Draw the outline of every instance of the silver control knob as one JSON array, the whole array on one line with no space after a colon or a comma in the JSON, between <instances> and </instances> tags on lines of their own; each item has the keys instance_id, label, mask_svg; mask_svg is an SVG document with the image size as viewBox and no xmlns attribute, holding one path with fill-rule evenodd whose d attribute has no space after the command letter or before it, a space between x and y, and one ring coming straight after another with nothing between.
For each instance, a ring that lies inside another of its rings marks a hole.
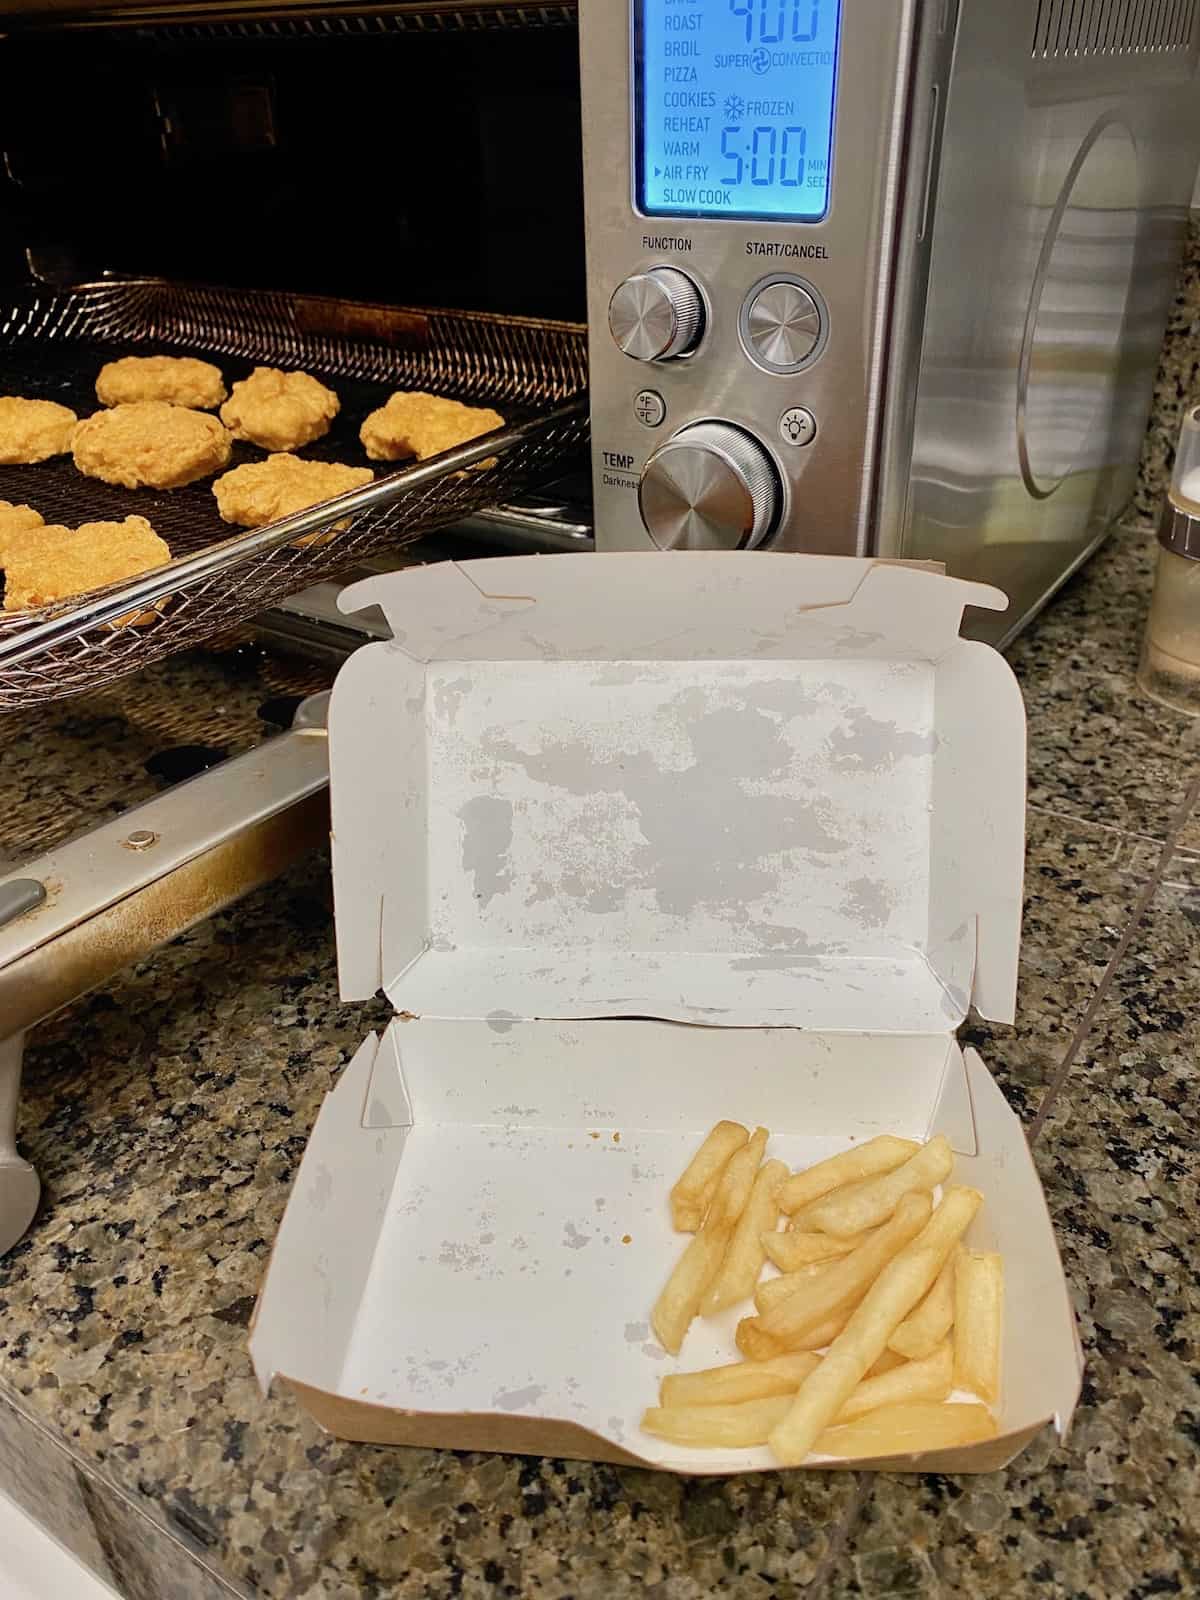
<instances>
[{"instance_id":1,"label":"silver control knob","mask_svg":"<svg viewBox=\"0 0 1200 1600\"><path fill-rule=\"evenodd\" d=\"M758 441L732 424L718 421L695 423L681 430L649 456L642 473L638 494L642 520L655 545L664 550L730 550L751 548L763 542L774 530L781 507L781 489L769 455Z\"/></svg>"},{"instance_id":2,"label":"silver control knob","mask_svg":"<svg viewBox=\"0 0 1200 1600\"><path fill-rule=\"evenodd\" d=\"M757 363L771 372L784 373L795 371L807 364L817 350L823 331L822 315L814 296L803 285L784 279L768 283L751 294L743 310L741 332L747 351Z\"/></svg>"},{"instance_id":3,"label":"silver control knob","mask_svg":"<svg viewBox=\"0 0 1200 1600\"><path fill-rule=\"evenodd\" d=\"M627 278L618 286L609 304L609 325L614 341L625 354L640 361L662 361L685 354L695 346L703 329L704 305L699 289L687 275L673 268L657 267Z\"/></svg>"}]
</instances>

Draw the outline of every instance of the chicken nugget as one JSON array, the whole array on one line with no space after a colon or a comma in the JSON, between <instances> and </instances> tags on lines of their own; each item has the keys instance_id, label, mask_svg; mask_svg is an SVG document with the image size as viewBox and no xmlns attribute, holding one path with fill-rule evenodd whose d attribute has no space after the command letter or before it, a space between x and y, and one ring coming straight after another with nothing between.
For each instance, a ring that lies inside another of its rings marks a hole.
<instances>
[{"instance_id":1,"label":"chicken nugget","mask_svg":"<svg viewBox=\"0 0 1200 1600\"><path fill-rule=\"evenodd\" d=\"M67 407L51 401L30 399L12 396L0 396L0 464L31 464L41 462L70 451L72 433L77 421L76 414Z\"/></svg>"},{"instance_id":2,"label":"chicken nugget","mask_svg":"<svg viewBox=\"0 0 1200 1600\"><path fill-rule=\"evenodd\" d=\"M152 399L203 410L213 409L224 401L227 393L222 374L215 365L195 358L156 355L147 357L131 356L109 362L101 368L95 387L98 401L106 407Z\"/></svg>"},{"instance_id":3,"label":"chicken nugget","mask_svg":"<svg viewBox=\"0 0 1200 1600\"><path fill-rule=\"evenodd\" d=\"M133 515L120 522L87 522L74 531L60 525L46 525L29 531L12 542L4 564L5 578L4 610L13 611L39 606L93 590L160 566L170 561L170 550L144 517ZM119 621L145 620L153 616L153 611Z\"/></svg>"},{"instance_id":4,"label":"chicken nugget","mask_svg":"<svg viewBox=\"0 0 1200 1600\"><path fill-rule=\"evenodd\" d=\"M221 408L220 417L236 438L275 452L285 452L323 437L341 408L338 396L309 374L258 366L249 378L234 384L230 398Z\"/></svg>"},{"instance_id":5,"label":"chicken nugget","mask_svg":"<svg viewBox=\"0 0 1200 1600\"><path fill-rule=\"evenodd\" d=\"M13 543L32 530L40 528L44 525L44 520L38 512L27 505L17 505L0 499L0 568L4 568L6 553Z\"/></svg>"},{"instance_id":6,"label":"chicken nugget","mask_svg":"<svg viewBox=\"0 0 1200 1600\"><path fill-rule=\"evenodd\" d=\"M262 461L238 466L215 481L213 491L222 520L250 528L259 527L374 481L373 469L302 459L290 454L276 452ZM333 534L348 527L350 519L343 519L327 533L307 535L296 541L296 548L328 540Z\"/></svg>"},{"instance_id":7,"label":"chicken nugget","mask_svg":"<svg viewBox=\"0 0 1200 1600\"><path fill-rule=\"evenodd\" d=\"M129 488L150 487L165 489L187 485L226 466L231 455L231 435L214 416L163 401L143 401L123 404L95 414L76 425L72 443L75 466L84 474Z\"/></svg>"},{"instance_id":8,"label":"chicken nugget","mask_svg":"<svg viewBox=\"0 0 1200 1600\"><path fill-rule=\"evenodd\" d=\"M458 401L418 391L410 392L396 391L383 406L367 416L361 428L360 437L369 458L377 460L397 460L413 456L423 460L503 426L505 419L494 410L468 406Z\"/></svg>"}]
</instances>

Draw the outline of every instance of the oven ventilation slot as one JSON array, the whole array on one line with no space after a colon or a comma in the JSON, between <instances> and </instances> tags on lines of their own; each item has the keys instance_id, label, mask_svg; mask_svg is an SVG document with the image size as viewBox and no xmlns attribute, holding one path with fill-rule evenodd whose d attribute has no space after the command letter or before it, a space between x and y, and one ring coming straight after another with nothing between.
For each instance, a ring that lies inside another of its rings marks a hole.
<instances>
[{"instance_id":1,"label":"oven ventilation slot","mask_svg":"<svg viewBox=\"0 0 1200 1600\"><path fill-rule=\"evenodd\" d=\"M1038 0L1032 54L1038 60L1069 58L1122 57L1187 52L1191 47L1200 0Z\"/></svg>"},{"instance_id":2,"label":"oven ventilation slot","mask_svg":"<svg viewBox=\"0 0 1200 1600\"><path fill-rule=\"evenodd\" d=\"M173 43L191 41L280 41L364 38L398 34L455 34L573 27L577 26L577 0L561 0L554 4L498 4L491 0L453 0L452 4L437 5L436 0L422 1L360 12L330 12L318 5L296 8L294 13L281 15L273 7L263 6L261 15L222 16L220 7L183 4L139 7L117 10L99 7L47 24L43 17L30 19L30 26L52 30L105 27L126 30L139 39Z\"/></svg>"}]
</instances>

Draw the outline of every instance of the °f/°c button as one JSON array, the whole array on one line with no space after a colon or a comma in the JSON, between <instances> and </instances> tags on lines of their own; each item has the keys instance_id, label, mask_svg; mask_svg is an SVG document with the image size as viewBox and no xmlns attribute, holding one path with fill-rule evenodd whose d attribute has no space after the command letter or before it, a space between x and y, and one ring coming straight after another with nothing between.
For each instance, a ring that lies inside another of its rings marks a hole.
<instances>
[{"instance_id":1,"label":"\u00b0f/\u00b0c button","mask_svg":"<svg viewBox=\"0 0 1200 1600\"><path fill-rule=\"evenodd\" d=\"M805 446L812 442L817 432L817 425L815 417L807 408L796 406L786 410L779 419L779 430L782 441L793 446Z\"/></svg>"},{"instance_id":2,"label":"\u00b0f/\u00b0c button","mask_svg":"<svg viewBox=\"0 0 1200 1600\"><path fill-rule=\"evenodd\" d=\"M661 393L647 388L637 394L634 404L635 414L639 422L647 428L656 428L664 421L666 414L666 405Z\"/></svg>"}]
</instances>

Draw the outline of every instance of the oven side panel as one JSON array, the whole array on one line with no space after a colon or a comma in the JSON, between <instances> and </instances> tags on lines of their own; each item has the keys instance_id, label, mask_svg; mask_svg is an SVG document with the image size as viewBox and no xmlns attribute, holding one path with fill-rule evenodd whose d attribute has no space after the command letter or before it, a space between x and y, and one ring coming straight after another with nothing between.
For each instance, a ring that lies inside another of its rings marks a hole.
<instances>
[{"instance_id":1,"label":"oven side panel","mask_svg":"<svg viewBox=\"0 0 1200 1600\"><path fill-rule=\"evenodd\" d=\"M936 191L936 217L905 516L880 519L880 553L944 561L956 575L998 585L1011 595L1010 612L981 626L992 639L1009 638L1095 545L1131 495L1200 147L1200 100L1195 81L1200 9L1195 0L1150 7L1138 0L1024 0L1014 6L963 0ZM890 490L901 504L897 473Z\"/></svg>"}]
</instances>

